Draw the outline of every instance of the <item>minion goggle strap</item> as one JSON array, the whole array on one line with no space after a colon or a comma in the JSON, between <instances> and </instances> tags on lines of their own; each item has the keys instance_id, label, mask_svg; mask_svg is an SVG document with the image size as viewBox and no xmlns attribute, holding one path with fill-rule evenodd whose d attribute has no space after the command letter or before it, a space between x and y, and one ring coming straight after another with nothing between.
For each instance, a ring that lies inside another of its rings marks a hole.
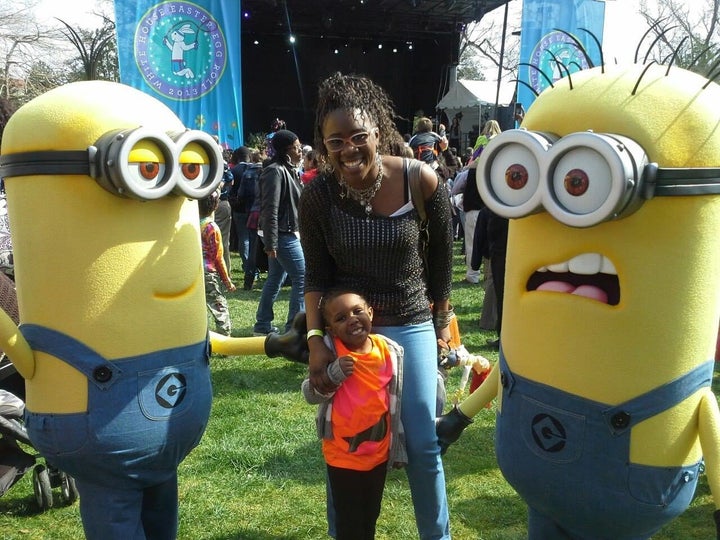
<instances>
[{"instance_id":1,"label":"minion goggle strap","mask_svg":"<svg viewBox=\"0 0 720 540\"><path fill-rule=\"evenodd\" d=\"M588 132L572 133L561 138L556 135L519 129L506 131L493 138L479 157L477 180L479 193L487 206L498 215L509 218L519 218L545 210L560 222L573 227L589 227L608 221L627 217L641 207L645 201L657 196L684 196L720 194L720 168L659 168L656 163L650 163L643 148L633 140L619 135Z\"/></svg>"},{"instance_id":2,"label":"minion goggle strap","mask_svg":"<svg viewBox=\"0 0 720 540\"><path fill-rule=\"evenodd\" d=\"M104 189L116 195L139 200L155 200L172 193L194 199L200 199L212 193L221 182L223 173L223 160L220 148L210 135L197 129L167 134L140 127L132 129L111 131L101 136L95 144L82 151L41 151L17 153L0 156L0 177L44 175L84 175L92 177Z\"/></svg>"}]
</instances>

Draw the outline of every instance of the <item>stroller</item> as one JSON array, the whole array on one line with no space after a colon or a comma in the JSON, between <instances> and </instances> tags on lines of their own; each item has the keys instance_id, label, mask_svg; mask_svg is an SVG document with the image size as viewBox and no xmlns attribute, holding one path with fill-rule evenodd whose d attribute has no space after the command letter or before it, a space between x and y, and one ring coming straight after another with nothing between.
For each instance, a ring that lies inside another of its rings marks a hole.
<instances>
[{"instance_id":1,"label":"stroller","mask_svg":"<svg viewBox=\"0 0 720 540\"><path fill-rule=\"evenodd\" d=\"M69 505L76 501L79 495L73 478L53 467L48 462L42 463L40 456L29 453L22 448L19 443L32 448L32 444L21 421L24 410L24 403L18 396L0 387L0 496L2 496L31 469L33 469L33 486L36 503L42 512L54 506L53 493L53 488L60 487L61 499L65 505ZM7 358L2 360L7 363ZM7 381L3 380L0 385Z\"/></svg>"},{"instance_id":2,"label":"stroller","mask_svg":"<svg viewBox=\"0 0 720 540\"><path fill-rule=\"evenodd\" d=\"M42 458L24 450L19 443L33 449L31 442L22 423L25 407L24 398L25 392L24 381L8 358L0 351L0 496L2 496L31 469L33 469L33 484L35 499L40 510L45 511L54 505L52 488L60 487L61 500L68 506L77 500L79 495L73 478L53 467L47 462L41 463ZM13 281L0 271L0 305L13 320L18 321L17 303Z\"/></svg>"}]
</instances>

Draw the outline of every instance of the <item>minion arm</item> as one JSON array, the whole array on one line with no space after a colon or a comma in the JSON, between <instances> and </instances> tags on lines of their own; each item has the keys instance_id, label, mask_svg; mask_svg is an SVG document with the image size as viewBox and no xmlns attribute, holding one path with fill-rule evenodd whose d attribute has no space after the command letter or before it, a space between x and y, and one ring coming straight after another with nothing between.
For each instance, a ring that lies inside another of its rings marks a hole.
<instances>
[{"instance_id":1,"label":"minion arm","mask_svg":"<svg viewBox=\"0 0 720 540\"><path fill-rule=\"evenodd\" d=\"M282 356L291 361L307 364L309 360L309 351L306 340L306 319L304 311L295 316L291 328L283 334L272 333L266 336L238 338L228 337L210 331L212 352L223 355L265 355L271 358Z\"/></svg>"},{"instance_id":2,"label":"minion arm","mask_svg":"<svg viewBox=\"0 0 720 540\"><path fill-rule=\"evenodd\" d=\"M452 410L436 419L436 431L441 452L444 454L448 447L459 438L465 428L472 423L472 418L488 403L497 395L498 383L498 368L496 364L484 382L464 401L460 405L456 405Z\"/></svg>"},{"instance_id":3,"label":"minion arm","mask_svg":"<svg viewBox=\"0 0 720 540\"><path fill-rule=\"evenodd\" d=\"M35 361L33 353L30 346L22 335L17 325L6 312L0 309L0 349L5 352L23 378L27 380L33 378L35 369Z\"/></svg>"},{"instance_id":4,"label":"minion arm","mask_svg":"<svg viewBox=\"0 0 720 540\"><path fill-rule=\"evenodd\" d=\"M699 436L706 468L707 478L716 509L714 515L717 531L717 538L720 538L720 411L716 398L711 390L707 389L700 403L698 420L699 426Z\"/></svg>"},{"instance_id":5,"label":"minion arm","mask_svg":"<svg viewBox=\"0 0 720 540\"><path fill-rule=\"evenodd\" d=\"M210 339L213 353L231 356L236 355L240 356L253 355L265 355L264 344L266 336L239 338L235 338L215 333L210 331Z\"/></svg>"},{"instance_id":6,"label":"minion arm","mask_svg":"<svg viewBox=\"0 0 720 540\"><path fill-rule=\"evenodd\" d=\"M493 367L490 373L486 379L470 396L461 403L458 407L463 414L470 418L474 417L477 413L489 403L497 396L499 376L499 370L497 362Z\"/></svg>"}]
</instances>

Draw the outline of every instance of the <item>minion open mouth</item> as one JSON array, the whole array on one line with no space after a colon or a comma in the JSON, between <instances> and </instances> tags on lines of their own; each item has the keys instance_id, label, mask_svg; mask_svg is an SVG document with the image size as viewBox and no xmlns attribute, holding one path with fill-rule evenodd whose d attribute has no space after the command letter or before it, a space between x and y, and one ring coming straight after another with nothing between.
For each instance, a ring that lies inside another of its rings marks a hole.
<instances>
[{"instance_id":1,"label":"minion open mouth","mask_svg":"<svg viewBox=\"0 0 720 540\"><path fill-rule=\"evenodd\" d=\"M546 291L566 293L581 296L610 305L618 305L620 298L620 291L619 282L616 270L612 262L606 257L597 253L586 253L577 256L568 261L541 267L530 276L526 287L528 291Z\"/></svg>"}]
</instances>

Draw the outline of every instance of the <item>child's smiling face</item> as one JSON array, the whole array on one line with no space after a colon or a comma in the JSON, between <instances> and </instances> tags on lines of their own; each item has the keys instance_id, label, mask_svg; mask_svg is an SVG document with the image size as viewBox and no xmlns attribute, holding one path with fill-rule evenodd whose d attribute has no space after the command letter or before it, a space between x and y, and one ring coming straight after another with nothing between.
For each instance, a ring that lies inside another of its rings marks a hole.
<instances>
[{"instance_id":1,"label":"child's smiling face","mask_svg":"<svg viewBox=\"0 0 720 540\"><path fill-rule=\"evenodd\" d=\"M346 293L333 298L325 305L324 314L329 332L340 339L350 350L361 348L367 341L372 325L373 310L362 297L353 293Z\"/></svg>"}]
</instances>

